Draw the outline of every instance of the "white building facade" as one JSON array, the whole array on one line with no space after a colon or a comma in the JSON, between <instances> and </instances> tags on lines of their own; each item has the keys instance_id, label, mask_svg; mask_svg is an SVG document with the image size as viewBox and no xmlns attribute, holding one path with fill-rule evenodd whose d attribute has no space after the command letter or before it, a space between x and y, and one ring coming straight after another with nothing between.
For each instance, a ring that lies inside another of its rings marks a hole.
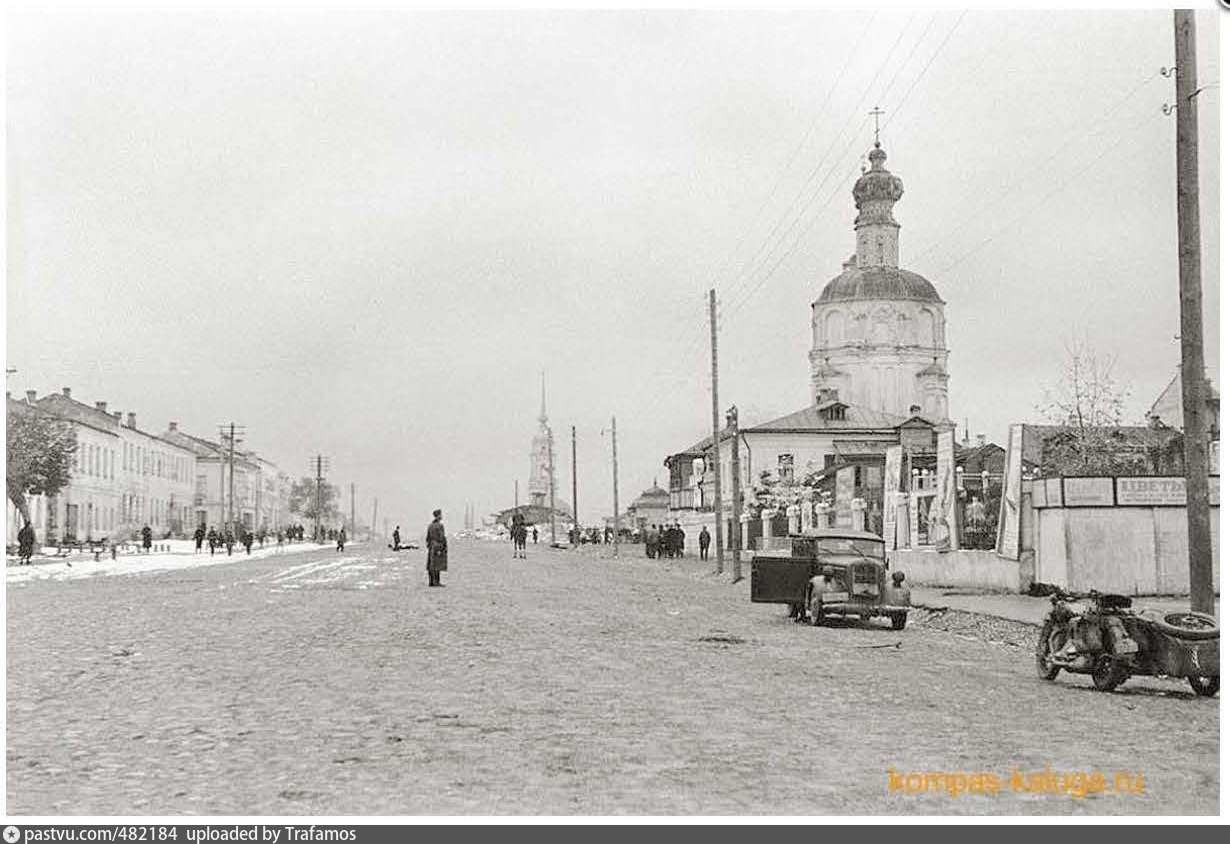
<instances>
[{"instance_id":1,"label":"white building facade","mask_svg":"<svg viewBox=\"0 0 1230 844\"><path fill-rule=\"evenodd\" d=\"M813 398L818 402L837 398L850 404L903 417L918 413L937 423L948 421L948 353L945 334L945 304L927 278L899 267L899 225L893 217L893 207L903 194L902 180L885 169L886 154L877 142L869 157L871 166L856 182L853 193L858 214L855 221L856 252L843 266L843 272L829 282L812 306L813 345L809 357Z\"/></svg>"}]
</instances>

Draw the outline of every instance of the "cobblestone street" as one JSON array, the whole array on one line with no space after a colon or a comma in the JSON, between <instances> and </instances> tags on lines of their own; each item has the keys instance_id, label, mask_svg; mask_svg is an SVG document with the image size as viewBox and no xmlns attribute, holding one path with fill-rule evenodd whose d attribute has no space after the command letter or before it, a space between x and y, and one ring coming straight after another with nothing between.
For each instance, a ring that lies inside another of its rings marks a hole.
<instances>
[{"instance_id":1,"label":"cobblestone street","mask_svg":"<svg viewBox=\"0 0 1230 844\"><path fill-rule=\"evenodd\" d=\"M427 589L421 551L399 553L363 546L142 575L8 583L7 809L10 814L446 814L1213 813L1217 811L1218 699L1196 699L1184 683L1133 679L1116 694L1096 693L1087 678L1064 675L1053 685L1035 679L1030 649L913 622L899 633L882 623L813 629L788 622L784 607L750 604L745 583L733 587L695 560L651 561L629 547L619 561L531 545L528 560L513 560L506 544L454 542L444 589ZM1048 767L1057 772L1128 772L1144 776L1144 793L1075 797L1055 794L909 795L889 791L889 771L1038 772Z\"/></svg>"}]
</instances>

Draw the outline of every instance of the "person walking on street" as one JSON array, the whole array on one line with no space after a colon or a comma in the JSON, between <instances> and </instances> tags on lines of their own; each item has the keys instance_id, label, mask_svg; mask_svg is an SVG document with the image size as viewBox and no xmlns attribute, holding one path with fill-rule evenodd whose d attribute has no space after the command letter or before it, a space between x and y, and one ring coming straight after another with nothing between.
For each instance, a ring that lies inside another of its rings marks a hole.
<instances>
[{"instance_id":1,"label":"person walking on street","mask_svg":"<svg viewBox=\"0 0 1230 844\"><path fill-rule=\"evenodd\" d=\"M400 528L399 525L394 528L392 539L392 547L394 551L398 551L401 545Z\"/></svg>"},{"instance_id":2,"label":"person walking on street","mask_svg":"<svg viewBox=\"0 0 1230 844\"><path fill-rule=\"evenodd\" d=\"M215 528L211 526L206 536L210 554L214 555L216 548L220 542L220 538Z\"/></svg>"},{"instance_id":3,"label":"person walking on street","mask_svg":"<svg viewBox=\"0 0 1230 844\"><path fill-rule=\"evenodd\" d=\"M661 537L658 528L656 524L651 524L645 535L645 548L646 556L652 559L657 559Z\"/></svg>"},{"instance_id":4,"label":"person walking on street","mask_svg":"<svg viewBox=\"0 0 1230 844\"><path fill-rule=\"evenodd\" d=\"M224 532L223 537L223 542L228 556L232 555L235 538L231 528L227 527Z\"/></svg>"},{"instance_id":5,"label":"person walking on street","mask_svg":"<svg viewBox=\"0 0 1230 844\"><path fill-rule=\"evenodd\" d=\"M36 540L35 532L28 519L18 533L19 555L19 565L30 565Z\"/></svg>"},{"instance_id":6,"label":"person walking on street","mask_svg":"<svg viewBox=\"0 0 1230 844\"><path fill-rule=\"evenodd\" d=\"M254 537L253 533L247 529L243 529L241 537L241 540L247 554L250 555Z\"/></svg>"},{"instance_id":7,"label":"person walking on street","mask_svg":"<svg viewBox=\"0 0 1230 844\"><path fill-rule=\"evenodd\" d=\"M442 511L438 509L433 511L433 519L427 530L425 541L427 548L427 568L430 587L442 587L440 580L440 572L447 570L447 537L442 521Z\"/></svg>"},{"instance_id":8,"label":"person walking on street","mask_svg":"<svg viewBox=\"0 0 1230 844\"><path fill-rule=\"evenodd\" d=\"M205 537L205 530L203 525L199 525L194 532L195 549L194 553L201 553L202 547Z\"/></svg>"},{"instance_id":9,"label":"person walking on street","mask_svg":"<svg viewBox=\"0 0 1230 844\"><path fill-rule=\"evenodd\" d=\"M535 526L532 531L532 536L534 544L538 544L539 535L537 527Z\"/></svg>"},{"instance_id":10,"label":"person walking on street","mask_svg":"<svg viewBox=\"0 0 1230 844\"><path fill-rule=\"evenodd\" d=\"M708 550L710 545L711 539L707 526L702 526L700 533L698 535L698 540L700 551L700 557L703 561L708 559Z\"/></svg>"},{"instance_id":11,"label":"person walking on street","mask_svg":"<svg viewBox=\"0 0 1230 844\"><path fill-rule=\"evenodd\" d=\"M149 553L151 548L152 540L152 532L150 527L147 525L141 529L142 543L142 547L145 553Z\"/></svg>"},{"instance_id":12,"label":"person walking on street","mask_svg":"<svg viewBox=\"0 0 1230 844\"><path fill-rule=\"evenodd\" d=\"M277 549L279 553L283 550L284 540L284 535L282 531L278 530L276 534Z\"/></svg>"},{"instance_id":13,"label":"person walking on street","mask_svg":"<svg viewBox=\"0 0 1230 844\"><path fill-rule=\"evenodd\" d=\"M337 551L344 551L344 548L346 540L346 533L344 527L339 529L336 536L337 540Z\"/></svg>"}]
</instances>

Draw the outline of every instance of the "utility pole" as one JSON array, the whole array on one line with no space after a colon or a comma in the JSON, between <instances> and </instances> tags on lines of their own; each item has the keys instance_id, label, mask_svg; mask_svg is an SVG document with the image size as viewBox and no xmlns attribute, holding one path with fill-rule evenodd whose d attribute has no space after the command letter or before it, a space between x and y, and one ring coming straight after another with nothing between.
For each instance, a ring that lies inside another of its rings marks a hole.
<instances>
[{"instance_id":1,"label":"utility pole","mask_svg":"<svg viewBox=\"0 0 1230 844\"><path fill-rule=\"evenodd\" d=\"M613 533L613 551L614 557L619 558L619 544L620 514L618 490L618 470L616 424L615 416L612 416L611 425L612 458L613 474L613 502L614 510Z\"/></svg>"},{"instance_id":2,"label":"utility pole","mask_svg":"<svg viewBox=\"0 0 1230 844\"><path fill-rule=\"evenodd\" d=\"M570 538L574 547L579 536L580 529L579 514L577 507L577 471L576 448L576 427L574 424L571 428L572 462L572 507L574 523L574 529Z\"/></svg>"},{"instance_id":3,"label":"utility pole","mask_svg":"<svg viewBox=\"0 0 1230 844\"><path fill-rule=\"evenodd\" d=\"M553 438L553 431L548 427L548 454L549 488L551 519L551 543L553 547L556 542L556 507L555 484L555 472Z\"/></svg>"},{"instance_id":4,"label":"utility pole","mask_svg":"<svg viewBox=\"0 0 1230 844\"><path fill-rule=\"evenodd\" d=\"M736 406L732 406L727 412L727 419L731 432L732 529L730 545L732 553L732 583L741 582L742 523L740 519L742 512L741 459L739 441L739 432L738 411Z\"/></svg>"},{"instance_id":5,"label":"utility pole","mask_svg":"<svg viewBox=\"0 0 1230 844\"><path fill-rule=\"evenodd\" d=\"M225 530L230 530L234 537L234 471L235 449L237 432L242 433L244 426L232 422L218 426L220 439L224 439L227 444L225 453L220 455L221 473L220 499L224 499L224 504L220 504L220 519L223 523ZM227 466L229 466L229 483L227 476Z\"/></svg>"},{"instance_id":6,"label":"utility pole","mask_svg":"<svg viewBox=\"0 0 1230 844\"><path fill-rule=\"evenodd\" d=\"M378 503L378 498L373 498L373 507L371 523L369 533L369 542L375 539L377 521Z\"/></svg>"},{"instance_id":7,"label":"utility pole","mask_svg":"<svg viewBox=\"0 0 1230 844\"><path fill-rule=\"evenodd\" d=\"M711 335L711 357L713 449L715 536L715 546L716 574L723 573L723 518L720 465L721 461L719 418L716 291L712 287L709 292L709 308Z\"/></svg>"},{"instance_id":8,"label":"utility pole","mask_svg":"<svg viewBox=\"0 0 1230 844\"><path fill-rule=\"evenodd\" d=\"M321 524L322 494L324 473L329 467L329 459L319 454L312 459L310 464L314 470L316 485L314 516L314 538L317 542L321 542Z\"/></svg>"},{"instance_id":9,"label":"utility pole","mask_svg":"<svg viewBox=\"0 0 1230 844\"><path fill-rule=\"evenodd\" d=\"M1193 10L1175 9L1174 14L1175 49L1177 197L1181 354L1181 388L1183 407L1190 592L1192 610L1210 614L1214 612L1213 578L1208 496L1208 431L1205 408L1207 398L1204 365L1198 169L1197 79L1195 45L1195 23Z\"/></svg>"}]
</instances>

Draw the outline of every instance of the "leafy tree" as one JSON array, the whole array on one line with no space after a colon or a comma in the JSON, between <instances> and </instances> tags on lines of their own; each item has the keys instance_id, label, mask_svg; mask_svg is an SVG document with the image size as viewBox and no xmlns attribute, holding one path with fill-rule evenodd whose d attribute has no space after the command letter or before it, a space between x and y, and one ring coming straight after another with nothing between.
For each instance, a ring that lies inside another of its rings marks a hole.
<instances>
[{"instance_id":1,"label":"leafy tree","mask_svg":"<svg viewBox=\"0 0 1230 844\"><path fill-rule=\"evenodd\" d=\"M292 482L289 497L289 511L308 522L317 519L317 484L315 478L305 476L298 480ZM337 487L323 482L320 488L320 508L319 517L322 523L326 524L339 519L338 501L340 500L340 492Z\"/></svg>"},{"instance_id":2,"label":"leafy tree","mask_svg":"<svg viewBox=\"0 0 1230 844\"><path fill-rule=\"evenodd\" d=\"M26 495L37 494L55 496L69 483L77 445L76 435L72 425L31 408L16 411L11 408L7 411L6 480L8 497L27 522L29 517Z\"/></svg>"},{"instance_id":3,"label":"leafy tree","mask_svg":"<svg viewBox=\"0 0 1230 844\"><path fill-rule=\"evenodd\" d=\"M1035 408L1058 430L1047 437L1042 456L1042 470L1049 475L1081 475L1121 474L1137 469L1140 458L1130 454L1126 436L1120 429L1123 410L1130 390L1120 386L1114 374L1114 360L1101 355L1087 342L1073 341L1065 345L1068 357L1062 377L1055 385L1044 391L1043 401Z\"/></svg>"}]
</instances>

